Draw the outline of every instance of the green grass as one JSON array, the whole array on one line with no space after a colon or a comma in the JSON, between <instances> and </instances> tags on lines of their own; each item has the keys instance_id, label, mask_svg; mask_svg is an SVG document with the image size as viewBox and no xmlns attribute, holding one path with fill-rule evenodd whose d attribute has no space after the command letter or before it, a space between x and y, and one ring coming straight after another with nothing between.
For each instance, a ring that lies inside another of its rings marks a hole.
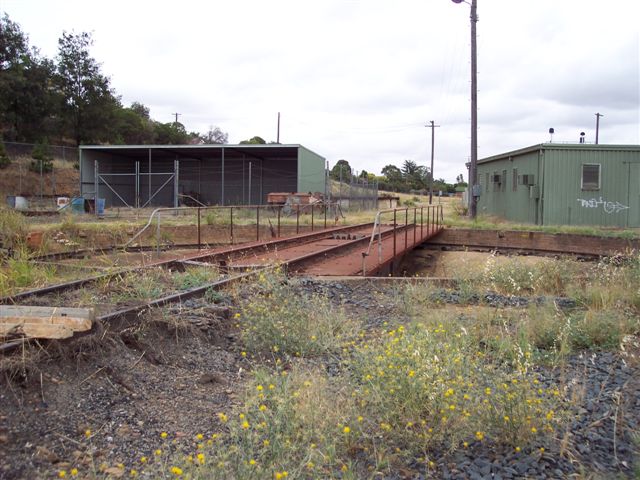
<instances>
[{"instance_id":1,"label":"green grass","mask_svg":"<svg viewBox=\"0 0 640 480\"><path fill-rule=\"evenodd\" d=\"M609 227L587 226L549 225L543 225L523 224L511 222L502 219L498 219L480 214L474 221L467 217L455 214L454 211L449 211L444 216L444 222L445 226L457 228L466 228L482 230L503 230L530 231L554 234L565 234L582 235L628 239L636 239L640 238L640 229L613 228Z\"/></svg>"}]
</instances>

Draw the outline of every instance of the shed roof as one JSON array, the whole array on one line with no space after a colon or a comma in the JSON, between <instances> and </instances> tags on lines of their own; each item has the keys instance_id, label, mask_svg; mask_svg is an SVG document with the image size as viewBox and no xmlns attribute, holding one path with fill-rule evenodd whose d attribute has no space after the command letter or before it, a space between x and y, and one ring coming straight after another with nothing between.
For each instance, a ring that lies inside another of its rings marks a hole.
<instances>
[{"instance_id":1,"label":"shed roof","mask_svg":"<svg viewBox=\"0 0 640 480\"><path fill-rule=\"evenodd\" d=\"M484 163L488 163L510 157L522 155L533 152L543 150L570 150L593 151L636 151L640 152L640 145L600 144L585 144L573 143L569 144L561 143L543 143L495 155L478 160L479 164Z\"/></svg>"},{"instance_id":2,"label":"shed roof","mask_svg":"<svg viewBox=\"0 0 640 480\"><path fill-rule=\"evenodd\" d=\"M244 155L262 158L268 157L289 158L297 158L299 148L311 151L300 144L203 144L199 145L80 145L80 151L91 151L116 154L124 157L137 158L146 158L149 150L153 151L154 157L160 156L187 155L198 157L214 156L219 157L223 151L230 152L234 155Z\"/></svg>"}]
</instances>

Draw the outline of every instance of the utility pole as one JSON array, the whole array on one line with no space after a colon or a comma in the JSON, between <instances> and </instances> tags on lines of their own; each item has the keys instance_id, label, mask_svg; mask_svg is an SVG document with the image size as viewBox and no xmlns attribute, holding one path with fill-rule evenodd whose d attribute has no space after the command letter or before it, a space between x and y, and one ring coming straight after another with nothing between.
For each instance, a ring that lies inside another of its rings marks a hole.
<instances>
[{"instance_id":1,"label":"utility pole","mask_svg":"<svg viewBox=\"0 0 640 480\"><path fill-rule=\"evenodd\" d=\"M277 121L277 139L276 143L279 144L280 144L280 112L278 112Z\"/></svg>"},{"instance_id":2,"label":"utility pole","mask_svg":"<svg viewBox=\"0 0 640 480\"><path fill-rule=\"evenodd\" d=\"M477 181L477 48L476 29L478 20L477 11L477 0L471 0L471 10L470 14L471 30L471 158L469 183L471 186L471 190L469 199L469 214L471 219L475 219L477 215L477 200L475 188Z\"/></svg>"},{"instance_id":3,"label":"utility pole","mask_svg":"<svg viewBox=\"0 0 640 480\"><path fill-rule=\"evenodd\" d=\"M595 144L599 144L599 129L600 117L605 115L598 113L596 113L596 129Z\"/></svg>"},{"instance_id":4,"label":"utility pole","mask_svg":"<svg viewBox=\"0 0 640 480\"><path fill-rule=\"evenodd\" d=\"M434 172L434 131L436 127L440 127L439 125L435 125L433 120L431 120L429 125L425 125L425 127L431 128L431 162L430 173L429 196L429 204L432 204L433 191L434 177L433 170Z\"/></svg>"},{"instance_id":5,"label":"utility pole","mask_svg":"<svg viewBox=\"0 0 640 480\"><path fill-rule=\"evenodd\" d=\"M177 113L173 113L174 116L175 114L175 123L178 123L178 117L182 115L181 114L176 112Z\"/></svg>"}]
</instances>

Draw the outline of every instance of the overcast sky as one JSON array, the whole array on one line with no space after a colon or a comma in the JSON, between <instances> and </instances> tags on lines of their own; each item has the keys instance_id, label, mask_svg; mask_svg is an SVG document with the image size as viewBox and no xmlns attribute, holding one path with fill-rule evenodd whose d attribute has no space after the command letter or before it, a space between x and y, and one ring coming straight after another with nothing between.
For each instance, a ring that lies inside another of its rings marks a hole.
<instances>
[{"instance_id":1,"label":"overcast sky","mask_svg":"<svg viewBox=\"0 0 640 480\"><path fill-rule=\"evenodd\" d=\"M452 181L464 171L470 148L470 41L469 6L446 0L280 0L152 1L0 0L0 9L10 15L45 56L54 57L61 31L92 32L95 43L91 50L126 105L136 100L148 106L154 119L169 123L177 111L187 130L204 132L213 124L228 132L231 144L258 135L269 141L276 141L277 112L281 112L281 143L299 143L326 157L331 166L344 157L355 168L379 174L382 167L409 159L424 165L430 161L430 129L424 127L431 119L441 126L435 130L435 177ZM555 127L554 142L577 142L582 130L588 143L595 141L595 112L601 112L600 143L640 144L640 2L636 0L478 0L479 158L549 141L548 127Z\"/></svg>"}]
</instances>

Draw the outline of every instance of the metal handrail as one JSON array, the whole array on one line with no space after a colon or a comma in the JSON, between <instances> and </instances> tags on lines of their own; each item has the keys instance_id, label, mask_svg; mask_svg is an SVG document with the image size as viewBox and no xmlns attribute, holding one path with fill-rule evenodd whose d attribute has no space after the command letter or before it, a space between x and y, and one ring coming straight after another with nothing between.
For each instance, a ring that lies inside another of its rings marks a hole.
<instances>
[{"instance_id":1,"label":"metal handrail","mask_svg":"<svg viewBox=\"0 0 640 480\"><path fill-rule=\"evenodd\" d=\"M225 206L183 207L160 207L153 210L146 224L130 239L121 247L125 248L128 247L142 235L153 223L155 218L157 222L157 248L159 254L160 248L160 220L162 212L191 211L197 213L198 231L198 245L201 245L200 236L200 222L202 210L229 210L231 214L230 232L233 244L233 211L254 209L256 210L256 240L259 240L259 235L260 209L278 209L278 218L277 235L280 236L280 218L284 205L227 205ZM312 214L311 229L313 232L314 226L313 212L316 205L320 206L325 208L324 223L324 229L327 225L327 209L334 208L339 209L339 204L331 201L326 203L318 203L310 205ZM300 210L296 211L296 234L299 230L299 222Z\"/></svg>"},{"instance_id":2,"label":"metal handrail","mask_svg":"<svg viewBox=\"0 0 640 480\"><path fill-rule=\"evenodd\" d=\"M362 277L366 276L366 259L370 254L377 235L378 253L378 265L382 264L382 239L380 218L383 213L394 213L393 229L394 241L394 257L396 252L395 239L397 223L396 220L396 213L399 211L405 211L405 221L404 228L408 228L408 213L411 208L414 214L414 236L413 245L416 245L416 235L415 229L417 225L417 210L420 209L421 213L420 218L421 236L422 238L423 216L424 207L410 207L379 210L376 214L370 240L366 251L362 252ZM426 207L428 212L427 221L427 232L431 232L430 225L430 219L436 228L440 228L443 218L443 210L442 205L430 205ZM405 250L407 247L407 231L405 230ZM433 215L428 215L433 209Z\"/></svg>"}]
</instances>

